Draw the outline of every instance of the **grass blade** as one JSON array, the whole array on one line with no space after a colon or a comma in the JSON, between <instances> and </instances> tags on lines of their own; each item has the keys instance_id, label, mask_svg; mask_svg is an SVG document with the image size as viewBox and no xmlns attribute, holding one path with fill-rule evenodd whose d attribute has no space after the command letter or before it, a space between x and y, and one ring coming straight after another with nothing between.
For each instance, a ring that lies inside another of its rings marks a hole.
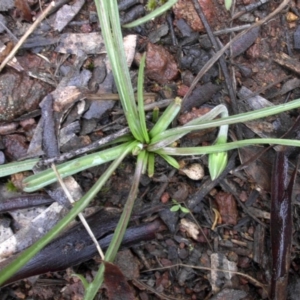
<instances>
[{"instance_id":1,"label":"grass blade","mask_svg":"<svg viewBox=\"0 0 300 300\"><path fill-rule=\"evenodd\" d=\"M108 168L97 181L94 185L74 206L67 215L52 228L46 235L31 246L27 249L15 260L10 264L1 270L0 275L0 285L1 285L23 266L37 253L45 246L57 236L75 217L87 207L89 203L96 195L113 173L122 161L124 157L128 155L137 144L137 142L132 142L121 154Z\"/></svg>"},{"instance_id":2,"label":"grass blade","mask_svg":"<svg viewBox=\"0 0 300 300\"><path fill-rule=\"evenodd\" d=\"M137 140L142 141L143 136L140 127L137 106L135 102L133 88L131 82L128 66L127 66L125 53L123 43L119 17L119 14L116 0L106 1L102 0L95 1L101 27L101 31L104 39L107 52L116 84L120 97L120 98L128 124L133 135Z\"/></svg>"},{"instance_id":3,"label":"grass blade","mask_svg":"<svg viewBox=\"0 0 300 300\"><path fill-rule=\"evenodd\" d=\"M114 259L120 246L128 224L131 214L134 203L137 195L138 189L139 184L143 169L145 168L146 160L146 151L144 150L138 155L137 162L134 177L132 181L133 183L126 203L124 207L123 212L121 216L113 237L108 249L105 255L105 260L112 263ZM86 291L84 300L92 300L95 296L103 282L104 264L102 264L93 282L89 286Z\"/></svg>"},{"instance_id":4,"label":"grass blade","mask_svg":"<svg viewBox=\"0 0 300 300\"><path fill-rule=\"evenodd\" d=\"M149 133L150 137L153 138L163 132L171 123L180 111L181 105L182 100L178 97L177 96L174 100L167 108L163 113ZM152 144L152 139L151 142Z\"/></svg>"},{"instance_id":5,"label":"grass blade","mask_svg":"<svg viewBox=\"0 0 300 300\"><path fill-rule=\"evenodd\" d=\"M122 154L122 152L133 142L129 142L95 153L91 154L78 158L72 160L56 166L59 173L62 178L75 174L83 170L111 161L115 159ZM57 177L51 168L46 170L41 172L34 175L30 176L23 180L24 190L26 192L32 192L37 190L57 181Z\"/></svg>"},{"instance_id":6,"label":"grass blade","mask_svg":"<svg viewBox=\"0 0 300 300\"><path fill-rule=\"evenodd\" d=\"M210 146L194 147L186 147L178 148L166 147L162 149L156 151L157 154L165 154L175 156L203 155L204 154L214 153L227 151L243 147L252 146L256 144L282 145L296 147L300 147L300 140L285 139L267 138L265 139L249 139L222 144Z\"/></svg>"},{"instance_id":7,"label":"grass blade","mask_svg":"<svg viewBox=\"0 0 300 300\"><path fill-rule=\"evenodd\" d=\"M153 19L158 16L162 14L172 7L178 0L170 0L158 8L154 10L150 13L143 17L137 20L132 22L122 26L125 28L130 28L141 25L142 24Z\"/></svg>"},{"instance_id":8,"label":"grass blade","mask_svg":"<svg viewBox=\"0 0 300 300\"><path fill-rule=\"evenodd\" d=\"M144 100L143 96L144 90L143 92L144 84L144 76L145 60L146 58L145 53L141 58L138 74L137 92L138 98L138 111L140 122L141 130L143 134L144 140L142 141L148 143L151 141L150 140L146 124L146 120L144 106Z\"/></svg>"},{"instance_id":9,"label":"grass blade","mask_svg":"<svg viewBox=\"0 0 300 300\"><path fill-rule=\"evenodd\" d=\"M152 152L148 152L148 175L151 179L154 175L155 165L155 154Z\"/></svg>"},{"instance_id":10,"label":"grass blade","mask_svg":"<svg viewBox=\"0 0 300 300\"><path fill-rule=\"evenodd\" d=\"M273 115L300 107L300 99L296 99L288 103L278 105L265 108L236 115L228 117L204 122L200 124L196 125L188 125L167 130L157 135L151 140L151 144L162 141L168 137L175 135L184 134L192 131L221 126L222 125L240 123L262 118Z\"/></svg>"},{"instance_id":11,"label":"grass blade","mask_svg":"<svg viewBox=\"0 0 300 300\"><path fill-rule=\"evenodd\" d=\"M33 168L39 160L38 158L33 158L35 159L32 159L16 162L5 164L4 164L0 166L0 177L3 177L17 173L25 171L32 170Z\"/></svg>"},{"instance_id":12,"label":"grass blade","mask_svg":"<svg viewBox=\"0 0 300 300\"><path fill-rule=\"evenodd\" d=\"M173 157L166 154L158 153L165 161L176 169L179 169L180 168L179 164L176 159L173 158Z\"/></svg>"}]
</instances>

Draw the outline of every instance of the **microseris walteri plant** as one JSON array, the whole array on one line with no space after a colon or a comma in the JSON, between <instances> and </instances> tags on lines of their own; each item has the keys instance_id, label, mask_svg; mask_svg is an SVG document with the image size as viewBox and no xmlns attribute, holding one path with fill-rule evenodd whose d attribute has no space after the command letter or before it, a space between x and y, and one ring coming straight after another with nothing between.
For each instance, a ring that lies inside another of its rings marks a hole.
<instances>
[{"instance_id":1,"label":"microseris walteri plant","mask_svg":"<svg viewBox=\"0 0 300 300\"><path fill-rule=\"evenodd\" d=\"M137 195L140 178L143 173L148 172L149 176L153 176L155 169L155 157L160 156L174 168L179 169L179 164L175 156L186 156L209 155L209 171L213 179L218 177L226 167L227 161L227 151L255 144L276 144L300 147L300 141L285 139L253 139L231 142L227 141L228 126L235 123L246 122L300 107L299 99L287 103L233 116L228 116L226 105L221 104L215 107L208 113L189 122L182 126L170 128L170 125L177 116L181 108L182 102L180 98L176 98L159 116L157 109L153 116L154 126L147 126L143 95L143 86L145 62L145 54L141 59L139 68L137 92L138 98L136 102L124 51L123 40L119 17L117 0L97 0L95 3L108 56L120 98L122 107L130 130L130 135L121 140L117 140L108 147L97 152L73 159L56 166L59 175L63 178L91 167L110 162L109 166L85 195L75 204L68 214L41 239L22 253L18 259L1 271L0 280L1 284L21 267L62 230L87 206L122 162L125 157L129 155L136 157L136 166L132 186L117 227L110 245L105 254L105 260L109 262L113 261L122 241L131 213ZM193 147L176 147L176 142L192 131L220 127L215 144L211 146ZM40 189L56 181L57 177L51 168L23 179L24 192L32 192ZM36 158L26 161L2 165L0 170L3 177L20 171L31 170L40 159ZM85 299L93 299L102 283L104 274L104 266L102 263L93 282L86 284L86 290ZM172 0L167 2L146 16L146 21L162 13L177 1ZM131 24L127 24L126 27L135 26L138 21Z\"/></svg>"}]
</instances>

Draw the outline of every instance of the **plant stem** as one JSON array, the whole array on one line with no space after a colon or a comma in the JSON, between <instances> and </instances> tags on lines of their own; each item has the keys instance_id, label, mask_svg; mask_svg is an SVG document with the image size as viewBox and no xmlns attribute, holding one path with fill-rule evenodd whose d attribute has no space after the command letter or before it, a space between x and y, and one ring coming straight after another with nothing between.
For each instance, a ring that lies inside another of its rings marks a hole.
<instances>
[{"instance_id":1,"label":"plant stem","mask_svg":"<svg viewBox=\"0 0 300 300\"><path fill-rule=\"evenodd\" d=\"M20 172L31 170L32 170L34 166L38 163L39 159L37 158L33 158L35 159L30 159L22 161L14 162L6 164L1 165L0 168L0 173L1 173L0 177L2 177L6 176Z\"/></svg>"},{"instance_id":2,"label":"plant stem","mask_svg":"<svg viewBox=\"0 0 300 300\"><path fill-rule=\"evenodd\" d=\"M144 89L144 77L145 59L146 57L144 53L141 59L138 74L137 94L138 96L138 111L141 129L141 130L143 134L143 142L149 143L150 141L149 135L147 129L146 122L146 118L144 108L143 87Z\"/></svg>"},{"instance_id":3,"label":"plant stem","mask_svg":"<svg viewBox=\"0 0 300 300\"><path fill-rule=\"evenodd\" d=\"M182 156L197 155L213 153L221 152L239 148L243 147L252 146L256 144L262 144L281 145L295 147L300 147L300 140L283 139L269 138L264 139L250 139L232 142L229 143L210 146L194 147L186 147L178 148L166 147L156 151L155 152L159 154L165 154L175 156Z\"/></svg>"},{"instance_id":4,"label":"plant stem","mask_svg":"<svg viewBox=\"0 0 300 300\"><path fill-rule=\"evenodd\" d=\"M146 150L142 150L138 155L136 167L133 179L132 180L133 183L126 203L124 207L123 211L108 249L105 255L105 260L109 262L113 262L120 246L128 224L132 211L135 200L137 196L138 188L143 169L145 168L146 160ZM104 264L102 264L99 269L97 274L93 282L88 286L85 296L84 300L93 300L102 284L104 279Z\"/></svg>"},{"instance_id":5,"label":"plant stem","mask_svg":"<svg viewBox=\"0 0 300 300\"><path fill-rule=\"evenodd\" d=\"M132 22L122 26L125 28L131 28L142 24L153 19L158 16L162 14L172 7L178 0L169 0L169 1L156 9L150 13L143 17L137 20Z\"/></svg>"},{"instance_id":6,"label":"plant stem","mask_svg":"<svg viewBox=\"0 0 300 300\"><path fill-rule=\"evenodd\" d=\"M121 154L108 168L97 181L91 189L79 200L65 217L60 221L42 238L35 243L27 249L15 260L10 264L1 270L0 275L0 286L30 260L36 254L52 240L73 220L74 220L77 215L87 207L90 202L96 195L113 173L122 161L126 155L128 155L137 144L139 142L132 142Z\"/></svg>"},{"instance_id":7,"label":"plant stem","mask_svg":"<svg viewBox=\"0 0 300 300\"><path fill-rule=\"evenodd\" d=\"M300 99L296 99L288 103L283 104L269 107L236 115L225 118L218 119L214 120L206 121L200 124L188 126L184 126L171 129L165 131L152 138L151 145L158 142L162 141L168 137L182 134L186 134L192 131L215 127L228 124L228 125L238 123L245 122L277 114L300 107Z\"/></svg>"},{"instance_id":8,"label":"plant stem","mask_svg":"<svg viewBox=\"0 0 300 300\"><path fill-rule=\"evenodd\" d=\"M137 106L135 102L133 89L128 68L126 62L126 58L123 43L119 17L119 13L116 0L95 0L98 15L101 26L101 31L104 39L107 52L116 84L127 121L132 134L138 141L143 141L143 134L142 134L139 122Z\"/></svg>"}]
</instances>

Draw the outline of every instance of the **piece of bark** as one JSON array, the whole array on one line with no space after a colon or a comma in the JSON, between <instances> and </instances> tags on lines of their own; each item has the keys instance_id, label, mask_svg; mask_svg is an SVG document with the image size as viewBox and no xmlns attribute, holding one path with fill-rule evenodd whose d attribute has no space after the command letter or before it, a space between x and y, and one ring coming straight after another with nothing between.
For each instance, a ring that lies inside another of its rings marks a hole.
<instances>
[{"instance_id":1,"label":"piece of bark","mask_svg":"<svg viewBox=\"0 0 300 300\"><path fill-rule=\"evenodd\" d=\"M266 230L261 224L257 224L255 229L254 236L253 255L253 261L254 261L258 264L265 267L265 262L264 258L265 252L265 236Z\"/></svg>"},{"instance_id":2,"label":"piece of bark","mask_svg":"<svg viewBox=\"0 0 300 300\"><path fill-rule=\"evenodd\" d=\"M86 2L83 0L77 0L73 5L69 5L65 4L64 6L59 9L55 15L55 20L54 18L53 26L54 30L61 32L77 14L80 10L84 4Z\"/></svg>"},{"instance_id":3,"label":"piece of bark","mask_svg":"<svg viewBox=\"0 0 300 300\"><path fill-rule=\"evenodd\" d=\"M298 74L299 76L300 72L300 64L298 60L298 59L293 58L282 52L275 55L274 61L283 67L284 67Z\"/></svg>"},{"instance_id":4,"label":"piece of bark","mask_svg":"<svg viewBox=\"0 0 300 300\"><path fill-rule=\"evenodd\" d=\"M22 74L15 71L11 69L7 69L5 73L1 73L0 78L0 121L11 121L18 117L26 112L31 111L37 108L40 101L50 90L50 86L37 80L31 78L23 72ZM33 68L40 62L36 58L32 64ZM41 66L38 66L39 69Z\"/></svg>"},{"instance_id":5,"label":"piece of bark","mask_svg":"<svg viewBox=\"0 0 300 300\"><path fill-rule=\"evenodd\" d=\"M53 96L50 94L45 97L40 105L42 114L43 129L42 138L43 150L47 158L51 158L59 155L58 143L56 131L56 127L54 119L53 106L53 101L54 103Z\"/></svg>"},{"instance_id":6,"label":"piece of bark","mask_svg":"<svg viewBox=\"0 0 300 300\"><path fill-rule=\"evenodd\" d=\"M193 91L190 96L189 95L185 101L184 101L182 106L181 111L182 112L190 111L193 107L199 107L203 104L207 102L212 98L214 94L221 90L221 86L215 85L210 82L197 87L193 90Z\"/></svg>"},{"instance_id":7,"label":"piece of bark","mask_svg":"<svg viewBox=\"0 0 300 300\"><path fill-rule=\"evenodd\" d=\"M35 275L62 270L81 263L90 259L97 254L97 250L93 242L88 234L82 224L78 224L63 234L44 248L20 270L9 279L6 284ZM118 222L119 218L101 211L87 218L87 221L103 250L107 248L112 238L112 236ZM124 246L129 246L142 240L149 240L155 238L155 234L162 229L162 225L161 221L157 220L150 223L142 224L138 226L129 227L126 231L122 244ZM1 269L19 256L16 255L1 263L0 264Z\"/></svg>"},{"instance_id":8,"label":"piece of bark","mask_svg":"<svg viewBox=\"0 0 300 300\"><path fill-rule=\"evenodd\" d=\"M231 53L233 58L243 53L244 52L252 45L259 35L260 27L255 27L242 36L232 44L232 51Z\"/></svg>"},{"instance_id":9,"label":"piece of bark","mask_svg":"<svg viewBox=\"0 0 300 300\"><path fill-rule=\"evenodd\" d=\"M222 223L229 225L236 225L237 223L238 214L236 202L232 194L227 193L223 192L219 192L216 196L215 199L218 205L219 211L222 219Z\"/></svg>"},{"instance_id":10,"label":"piece of bark","mask_svg":"<svg viewBox=\"0 0 300 300\"><path fill-rule=\"evenodd\" d=\"M242 164L248 163L245 169L246 174L248 175L260 190L266 191L270 191L271 171L273 152L270 150L262 155L258 159L256 156L262 149L261 147L251 146L247 147L238 149L240 160ZM255 157L254 160L250 161L251 157Z\"/></svg>"},{"instance_id":11,"label":"piece of bark","mask_svg":"<svg viewBox=\"0 0 300 300\"><path fill-rule=\"evenodd\" d=\"M7 158L11 160L17 160L21 158L26 155L28 145L27 147L26 139L23 135L17 134L12 134L10 135L4 136L3 140L5 148L5 153Z\"/></svg>"},{"instance_id":12,"label":"piece of bark","mask_svg":"<svg viewBox=\"0 0 300 300\"><path fill-rule=\"evenodd\" d=\"M42 194L38 194L34 195L30 195L22 195L14 197L13 197L0 201L0 213L7 212L20 209L28 208L36 206L45 205L53 203L54 201L52 198L46 195Z\"/></svg>"},{"instance_id":13,"label":"piece of bark","mask_svg":"<svg viewBox=\"0 0 300 300\"><path fill-rule=\"evenodd\" d=\"M16 7L18 11L21 16L21 19L27 21L27 22L31 22L32 20L32 16L30 7L27 1L23 0L15 0L14 2Z\"/></svg>"},{"instance_id":14,"label":"piece of bark","mask_svg":"<svg viewBox=\"0 0 300 300\"><path fill-rule=\"evenodd\" d=\"M104 281L108 295L108 298L112 300L135 300L134 294L132 289L128 283L124 275L119 268L119 267L114 264L108 262L104 262L105 266L104 277Z\"/></svg>"},{"instance_id":15,"label":"piece of bark","mask_svg":"<svg viewBox=\"0 0 300 300\"><path fill-rule=\"evenodd\" d=\"M237 264L234 262L229 261L225 255L221 253L212 253L210 257L211 261L211 275L210 282L212 287L212 291L215 293L219 292L225 284L227 288L228 287L232 286L232 277L233 279L234 275L232 272L236 272L237 270ZM218 271L215 269L221 269L231 271L231 272L224 272Z\"/></svg>"},{"instance_id":16,"label":"piece of bark","mask_svg":"<svg viewBox=\"0 0 300 300\"><path fill-rule=\"evenodd\" d=\"M276 155L272 177L271 204L271 219L270 223L271 231L272 261L271 293L271 299L278 300L284 300L287 296L287 292L288 276L291 260L290 254L291 250L292 233L293 229L292 224L292 193L297 171L297 167L295 170L288 184L288 160L284 151L279 151Z\"/></svg>"}]
</instances>

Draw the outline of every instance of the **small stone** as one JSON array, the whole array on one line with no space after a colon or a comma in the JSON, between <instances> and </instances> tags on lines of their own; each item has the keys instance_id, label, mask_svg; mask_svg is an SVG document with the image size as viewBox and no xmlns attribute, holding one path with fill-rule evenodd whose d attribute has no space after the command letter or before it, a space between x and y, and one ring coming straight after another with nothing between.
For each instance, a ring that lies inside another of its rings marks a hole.
<instances>
[{"instance_id":1,"label":"small stone","mask_svg":"<svg viewBox=\"0 0 300 300\"><path fill-rule=\"evenodd\" d=\"M187 175L190 179L195 180L200 180L204 177L205 171L204 173L204 169L201 164L197 163L194 163L185 168L181 169L181 171Z\"/></svg>"},{"instance_id":2,"label":"small stone","mask_svg":"<svg viewBox=\"0 0 300 300\"><path fill-rule=\"evenodd\" d=\"M293 22L297 20L298 20L298 16L291 12L289 12L286 14L286 18L288 22Z\"/></svg>"},{"instance_id":3,"label":"small stone","mask_svg":"<svg viewBox=\"0 0 300 300\"><path fill-rule=\"evenodd\" d=\"M164 47L150 43L149 42L147 47L146 66L146 75L151 79L161 84L165 84L170 81L174 80L178 75L178 68L174 58L171 54L164 49Z\"/></svg>"},{"instance_id":4,"label":"small stone","mask_svg":"<svg viewBox=\"0 0 300 300\"><path fill-rule=\"evenodd\" d=\"M164 192L161 198L161 202L165 204L166 203L169 201L170 197L169 193L165 192L165 194Z\"/></svg>"}]
</instances>

